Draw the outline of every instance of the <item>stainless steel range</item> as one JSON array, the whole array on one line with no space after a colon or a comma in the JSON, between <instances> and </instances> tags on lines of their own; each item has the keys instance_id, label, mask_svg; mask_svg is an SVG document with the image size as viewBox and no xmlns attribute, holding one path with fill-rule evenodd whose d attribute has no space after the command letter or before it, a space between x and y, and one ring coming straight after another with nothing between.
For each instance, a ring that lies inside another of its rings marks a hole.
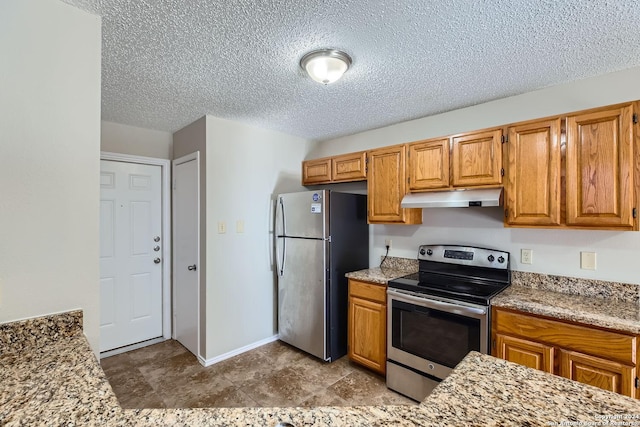
<instances>
[{"instance_id":1,"label":"stainless steel range","mask_svg":"<svg viewBox=\"0 0 640 427\"><path fill-rule=\"evenodd\" d=\"M419 272L390 281L388 285L387 374L387 387L421 402L441 380L472 350L488 353L490 337L490 303L492 298L511 284L509 252L467 246L423 245L418 248Z\"/></svg>"}]
</instances>

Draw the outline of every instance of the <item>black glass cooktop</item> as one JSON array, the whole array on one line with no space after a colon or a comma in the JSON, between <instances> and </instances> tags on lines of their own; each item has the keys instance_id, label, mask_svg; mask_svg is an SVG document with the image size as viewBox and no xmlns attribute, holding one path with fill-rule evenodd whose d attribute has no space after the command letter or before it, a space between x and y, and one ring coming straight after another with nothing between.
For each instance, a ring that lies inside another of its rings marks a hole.
<instances>
[{"instance_id":1,"label":"black glass cooktop","mask_svg":"<svg viewBox=\"0 0 640 427\"><path fill-rule=\"evenodd\" d=\"M477 277L460 276L432 273L420 272L398 278L389 282L389 287L404 290L451 299L470 302L483 305L489 305L490 299L509 286L509 283L495 281Z\"/></svg>"}]
</instances>

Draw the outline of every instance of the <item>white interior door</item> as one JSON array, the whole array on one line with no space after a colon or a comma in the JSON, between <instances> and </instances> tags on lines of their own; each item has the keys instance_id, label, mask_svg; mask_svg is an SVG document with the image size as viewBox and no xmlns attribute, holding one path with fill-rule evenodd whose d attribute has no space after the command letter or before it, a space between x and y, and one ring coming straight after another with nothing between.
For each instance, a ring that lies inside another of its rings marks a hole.
<instances>
[{"instance_id":1,"label":"white interior door","mask_svg":"<svg viewBox=\"0 0 640 427\"><path fill-rule=\"evenodd\" d=\"M173 224L174 266L174 335L176 339L195 355L198 356L199 314L199 279L200 275L199 254L199 172L197 155L174 160Z\"/></svg>"},{"instance_id":2,"label":"white interior door","mask_svg":"<svg viewBox=\"0 0 640 427\"><path fill-rule=\"evenodd\" d=\"M101 160L100 247L100 301L101 305L100 348L102 352L163 336L162 311L162 183L160 166Z\"/></svg>"}]
</instances>

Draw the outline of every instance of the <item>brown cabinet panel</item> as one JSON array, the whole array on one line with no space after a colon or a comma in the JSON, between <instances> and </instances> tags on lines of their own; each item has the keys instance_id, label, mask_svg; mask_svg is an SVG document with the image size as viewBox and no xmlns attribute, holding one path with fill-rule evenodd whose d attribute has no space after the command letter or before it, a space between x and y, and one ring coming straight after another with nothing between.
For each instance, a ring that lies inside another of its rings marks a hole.
<instances>
[{"instance_id":1,"label":"brown cabinet panel","mask_svg":"<svg viewBox=\"0 0 640 427\"><path fill-rule=\"evenodd\" d=\"M561 126L561 118L547 120L510 127L507 147L508 155L506 193L507 225L559 225L561 220L561 191L560 187L561 167L561 148L560 144Z\"/></svg>"},{"instance_id":2,"label":"brown cabinet panel","mask_svg":"<svg viewBox=\"0 0 640 427\"><path fill-rule=\"evenodd\" d=\"M398 145L375 150L368 151L368 219L370 223L391 223L420 224L422 220L422 209L402 209L399 204L406 193L405 170L405 145Z\"/></svg>"},{"instance_id":3,"label":"brown cabinet panel","mask_svg":"<svg viewBox=\"0 0 640 427\"><path fill-rule=\"evenodd\" d=\"M633 129L632 120L633 108L631 104L625 106L600 110L567 117L566 182L567 209L566 216L567 225L584 226L633 227L634 221L632 216L634 180L633 175Z\"/></svg>"},{"instance_id":4,"label":"brown cabinet panel","mask_svg":"<svg viewBox=\"0 0 640 427\"><path fill-rule=\"evenodd\" d=\"M502 183L502 152L501 147L502 129L496 129L487 131L457 135L452 138L451 164L452 174L452 186L498 185Z\"/></svg>"},{"instance_id":5,"label":"brown cabinet panel","mask_svg":"<svg viewBox=\"0 0 640 427\"><path fill-rule=\"evenodd\" d=\"M384 304L386 303L386 286L384 285L368 283L350 279L349 282L349 295L355 296L361 298L366 299Z\"/></svg>"},{"instance_id":6,"label":"brown cabinet panel","mask_svg":"<svg viewBox=\"0 0 640 427\"><path fill-rule=\"evenodd\" d=\"M348 340L348 355L349 359L384 375L386 371L386 286L365 283L349 279ZM362 298L357 295L367 296Z\"/></svg>"},{"instance_id":7,"label":"brown cabinet panel","mask_svg":"<svg viewBox=\"0 0 640 427\"><path fill-rule=\"evenodd\" d=\"M494 307L493 311L492 330L495 340L494 356L527 366L562 376L573 380L632 397L638 397L635 384L638 361L636 357L638 346L638 337L634 335L591 327L563 321L557 321Z\"/></svg>"},{"instance_id":8,"label":"brown cabinet panel","mask_svg":"<svg viewBox=\"0 0 640 427\"><path fill-rule=\"evenodd\" d=\"M520 337L581 352L599 356L625 363L635 364L637 339L635 336L611 331L607 331L586 326L568 323L501 310L495 310L494 319L496 326L496 332L513 336Z\"/></svg>"},{"instance_id":9,"label":"brown cabinet panel","mask_svg":"<svg viewBox=\"0 0 640 427\"><path fill-rule=\"evenodd\" d=\"M636 375L636 370L635 366L630 366L604 359L576 352L560 350L560 375L567 378L586 384L617 393L632 397L636 397L634 383Z\"/></svg>"},{"instance_id":10,"label":"brown cabinet panel","mask_svg":"<svg viewBox=\"0 0 640 427\"><path fill-rule=\"evenodd\" d=\"M420 190L444 188L449 187L449 160L450 142L449 138L445 138L412 143L407 146L408 160L408 168L409 186L410 190Z\"/></svg>"},{"instance_id":11,"label":"brown cabinet panel","mask_svg":"<svg viewBox=\"0 0 640 427\"><path fill-rule=\"evenodd\" d=\"M331 174L331 158L325 158L321 159L316 159L302 162L302 185L318 184L331 182L332 175Z\"/></svg>"},{"instance_id":12,"label":"brown cabinet panel","mask_svg":"<svg viewBox=\"0 0 640 427\"><path fill-rule=\"evenodd\" d=\"M500 334L497 334L495 338L497 347L495 356L522 365L535 369L551 373L554 371L554 348L537 342L512 337Z\"/></svg>"},{"instance_id":13,"label":"brown cabinet panel","mask_svg":"<svg viewBox=\"0 0 640 427\"><path fill-rule=\"evenodd\" d=\"M366 152L358 152L332 157L332 181L335 182L360 181L366 179Z\"/></svg>"}]
</instances>

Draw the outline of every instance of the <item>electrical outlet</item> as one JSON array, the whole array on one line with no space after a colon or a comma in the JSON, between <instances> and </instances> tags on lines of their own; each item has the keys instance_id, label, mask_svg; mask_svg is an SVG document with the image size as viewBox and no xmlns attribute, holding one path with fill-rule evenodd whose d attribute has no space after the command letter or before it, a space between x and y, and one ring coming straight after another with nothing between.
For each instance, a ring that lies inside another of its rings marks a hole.
<instances>
[{"instance_id":1,"label":"electrical outlet","mask_svg":"<svg viewBox=\"0 0 640 427\"><path fill-rule=\"evenodd\" d=\"M581 269L592 270L596 270L596 253L594 252L581 252Z\"/></svg>"},{"instance_id":2,"label":"electrical outlet","mask_svg":"<svg viewBox=\"0 0 640 427\"><path fill-rule=\"evenodd\" d=\"M392 240L390 239L385 239L385 246L389 247L390 250L392 245Z\"/></svg>"},{"instance_id":3,"label":"electrical outlet","mask_svg":"<svg viewBox=\"0 0 640 427\"><path fill-rule=\"evenodd\" d=\"M530 249L522 249L521 252L521 263L524 264L532 264L533 262L533 258L532 260L533 255L533 251Z\"/></svg>"},{"instance_id":4,"label":"electrical outlet","mask_svg":"<svg viewBox=\"0 0 640 427\"><path fill-rule=\"evenodd\" d=\"M218 232L219 234L223 234L226 233L226 224L224 221L220 221L219 223L218 221Z\"/></svg>"}]
</instances>

